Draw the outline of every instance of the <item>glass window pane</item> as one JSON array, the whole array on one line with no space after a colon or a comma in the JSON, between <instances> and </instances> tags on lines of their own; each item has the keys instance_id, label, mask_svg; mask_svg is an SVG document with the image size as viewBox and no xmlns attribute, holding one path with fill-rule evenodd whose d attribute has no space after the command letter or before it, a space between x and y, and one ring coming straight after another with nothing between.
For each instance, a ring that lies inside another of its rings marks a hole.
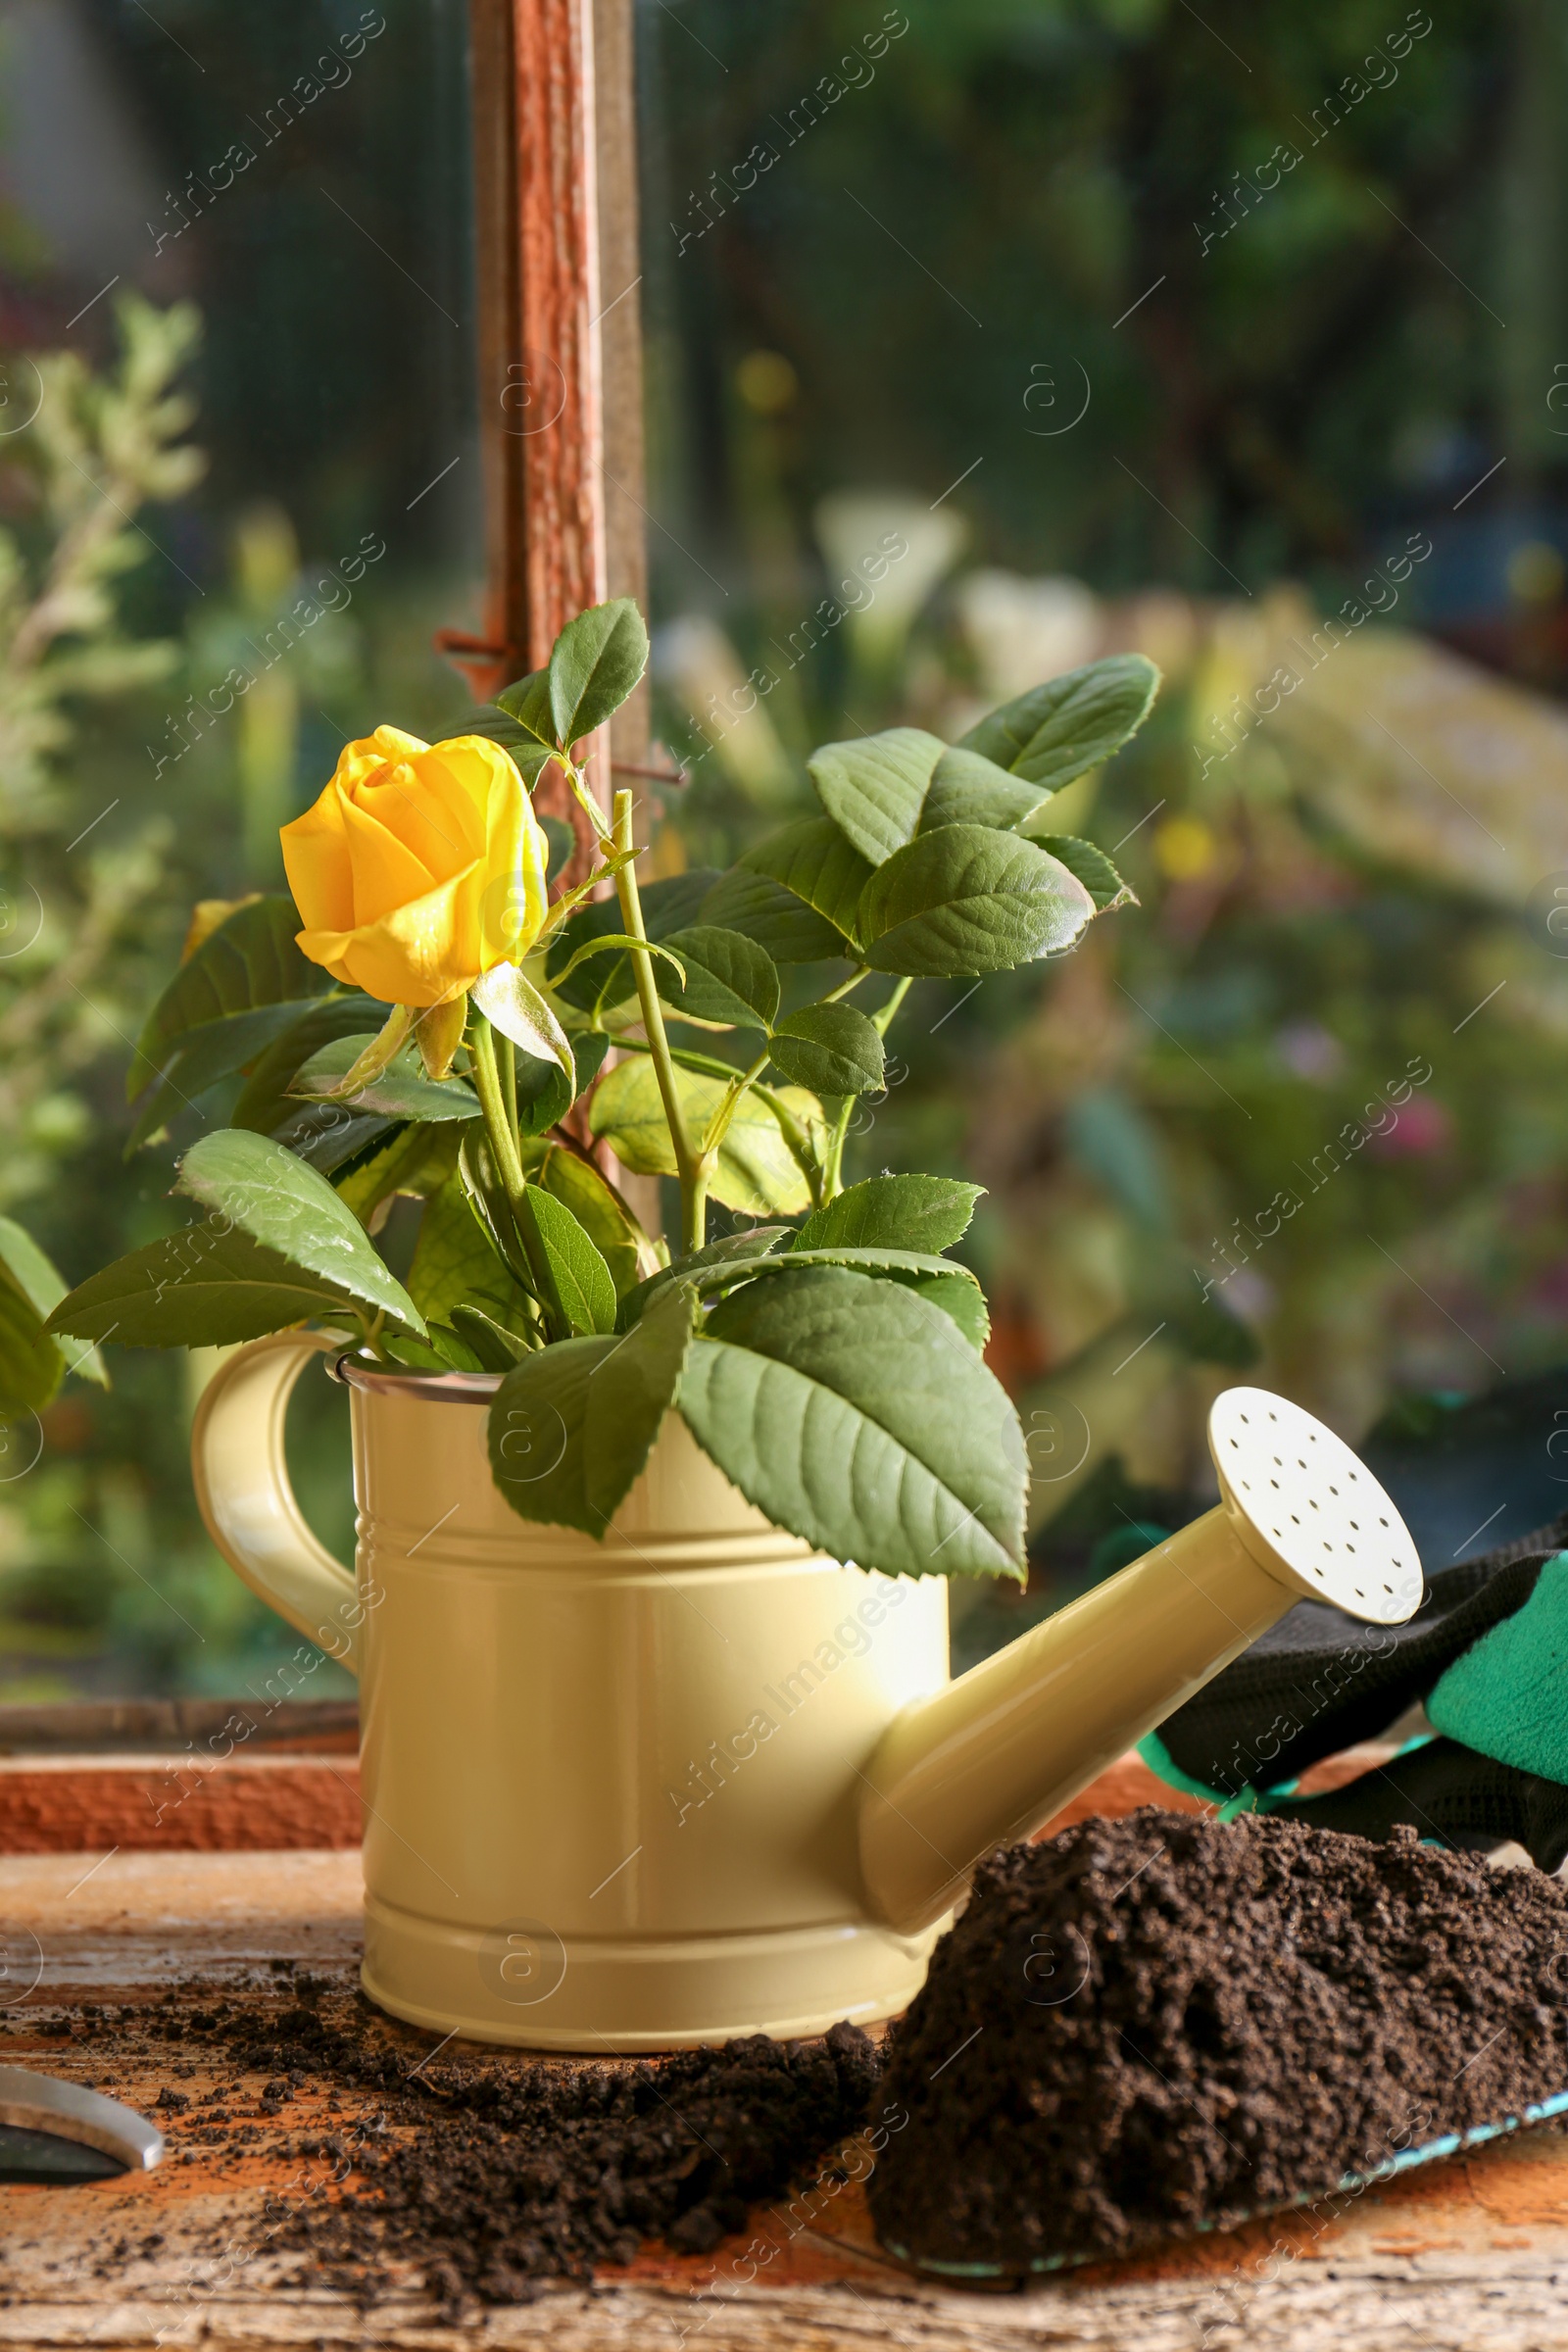
<instances>
[{"instance_id":1,"label":"glass window pane","mask_svg":"<svg viewBox=\"0 0 1568 2352\"><path fill-rule=\"evenodd\" d=\"M195 902L282 886L276 829L318 794L345 741L387 719L433 739L472 699L432 642L438 628L483 629L484 549L476 396L475 269L466 8L457 0L387 9L318 0L247 10L201 0L9 0L0 10L0 527L6 534L0 595L0 877L6 889L0 980L0 1203L74 1279L186 1220L168 1193L173 1156L207 1121L176 1103L168 1140L123 1162L126 1049L176 961ZM112 1348L109 1393L73 1380L41 1416L15 1416L0 1468L0 1698L246 1689L297 1641L220 1565L195 1514L185 1454L201 1361ZM301 1496L344 1555L353 1543L341 1398L313 1372L296 1407ZM324 1665L298 1691L323 1697L348 1687Z\"/></svg>"},{"instance_id":2,"label":"glass window pane","mask_svg":"<svg viewBox=\"0 0 1568 2352\"><path fill-rule=\"evenodd\" d=\"M973 1243L993 1293L993 1358L1040 1433L1036 1507L1056 1596L1203 1499L1205 1401L1246 1364L1357 1437L1394 1406L1378 1444L1416 1464L1401 1491L1436 1566L1503 1499L1516 1534L1558 1509L1542 1369L1563 1358L1568 1297L1563 962L1551 931L1568 888L1564 453L1568 446L1562 13L1550 7L1243 9L1016 0L906 8L646 2L640 20L653 590L662 728L692 779L669 804L685 857L710 860L811 804L803 761L812 745L904 721L955 738L989 707L1077 663L1136 647L1165 669L1159 710L1134 748L1053 802L1042 822L1113 852L1139 895L1056 971L916 987L893 1040L901 1079L855 1141L855 1171L936 1164L988 1185ZM1506 1375L1510 1471L1461 1415L1464 1465L1438 1483L1416 1441Z\"/></svg>"}]
</instances>

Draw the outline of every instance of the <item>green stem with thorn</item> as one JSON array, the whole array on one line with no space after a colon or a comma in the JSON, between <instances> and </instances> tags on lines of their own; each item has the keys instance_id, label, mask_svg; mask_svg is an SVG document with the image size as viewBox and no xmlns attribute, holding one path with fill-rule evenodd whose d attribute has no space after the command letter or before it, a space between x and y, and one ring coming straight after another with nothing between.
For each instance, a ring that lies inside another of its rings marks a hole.
<instances>
[{"instance_id":1,"label":"green stem with thorn","mask_svg":"<svg viewBox=\"0 0 1568 2352\"><path fill-rule=\"evenodd\" d=\"M551 1339L569 1338L571 1326L564 1312L554 1276L535 1219L518 1144L513 1133L514 1102L510 1112L498 1063L497 1038L488 1019L474 1007L467 1038L471 1067L491 1152L511 1208L517 1240L528 1269L529 1281Z\"/></svg>"},{"instance_id":2,"label":"green stem with thorn","mask_svg":"<svg viewBox=\"0 0 1568 2352\"><path fill-rule=\"evenodd\" d=\"M843 1100L830 1131L823 1177L822 1192L824 1200L834 1199L843 1190L842 1161L850 1122L858 1098L849 1096ZM911 984L910 978L900 978L885 1004L870 1016L873 1025L884 1038ZM866 975L867 967L863 967L824 1002L830 1002L845 994Z\"/></svg>"},{"instance_id":3,"label":"green stem with thorn","mask_svg":"<svg viewBox=\"0 0 1568 2352\"><path fill-rule=\"evenodd\" d=\"M614 879L625 935L642 944L642 952L632 952L632 961L647 1049L652 1057L673 1148L682 1198L682 1250L688 1252L703 1248L706 1238L706 1205L712 1165L693 1147L678 1090L674 1064L657 990L653 956L647 952L647 937L636 879L632 831L632 795L623 789L613 796L613 840L621 859Z\"/></svg>"}]
</instances>

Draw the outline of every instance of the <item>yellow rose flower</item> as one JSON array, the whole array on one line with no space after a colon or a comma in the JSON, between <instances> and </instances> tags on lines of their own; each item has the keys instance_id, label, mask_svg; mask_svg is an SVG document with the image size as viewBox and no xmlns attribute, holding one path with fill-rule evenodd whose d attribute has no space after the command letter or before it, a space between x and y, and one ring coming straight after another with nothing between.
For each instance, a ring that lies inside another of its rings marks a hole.
<instances>
[{"instance_id":1,"label":"yellow rose flower","mask_svg":"<svg viewBox=\"0 0 1568 2352\"><path fill-rule=\"evenodd\" d=\"M309 811L280 830L285 871L304 927L297 936L301 951L339 980L388 1004L420 1008L450 1003L497 963L521 961L537 937L546 913L548 844L516 766L508 752L482 736L458 737L432 746L390 725L345 747L331 780Z\"/></svg>"}]
</instances>

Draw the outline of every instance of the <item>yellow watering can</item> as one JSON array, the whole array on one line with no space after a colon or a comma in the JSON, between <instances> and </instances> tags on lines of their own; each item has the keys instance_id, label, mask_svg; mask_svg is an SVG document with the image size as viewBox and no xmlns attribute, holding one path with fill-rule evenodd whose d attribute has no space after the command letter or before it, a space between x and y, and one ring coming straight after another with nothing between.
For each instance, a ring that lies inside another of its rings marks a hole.
<instances>
[{"instance_id":1,"label":"yellow watering can","mask_svg":"<svg viewBox=\"0 0 1568 2352\"><path fill-rule=\"evenodd\" d=\"M391 2013L437 2032L548 2049L624 2052L704 2044L758 2031L788 2038L897 2013L920 1987L930 1947L977 1857L1035 1830L1303 1596L1327 1601L1373 1625L1403 1622L1423 1592L1417 1551L1393 1503L1348 1446L1298 1407L1255 1388L1227 1391L1209 1418L1222 1500L1213 1510L956 1682L949 1680L946 1581L871 1574L828 1559L767 1522L704 1454L674 1412L604 1542L518 1519L494 1486L485 1446L491 1378L381 1372L317 1335L289 1334L251 1343L225 1361L203 1396L192 1436L196 1490L213 1539L247 1585L361 1679L367 1993ZM299 1372L320 1350L351 1390L359 1537L357 1581L323 1549L299 1513L283 1458L284 1409Z\"/></svg>"}]
</instances>

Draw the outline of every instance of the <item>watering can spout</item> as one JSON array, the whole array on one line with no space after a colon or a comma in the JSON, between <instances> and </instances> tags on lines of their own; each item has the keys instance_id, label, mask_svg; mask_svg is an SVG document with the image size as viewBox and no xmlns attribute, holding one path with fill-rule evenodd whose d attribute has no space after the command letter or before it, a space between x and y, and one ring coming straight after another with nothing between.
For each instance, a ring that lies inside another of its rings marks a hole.
<instances>
[{"instance_id":1,"label":"watering can spout","mask_svg":"<svg viewBox=\"0 0 1568 2352\"><path fill-rule=\"evenodd\" d=\"M866 1770L859 1824L861 1872L872 1911L910 1935L950 1908L979 1856L1035 1831L1304 1597L1326 1602L1371 1625L1401 1624L1416 1611L1423 1590L1418 1552L1396 1507L1351 1449L1303 1410L1257 1388L1236 1388L1219 1397L1209 1417L1209 1444L1219 1477L1222 1501L1209 1512L943 1690L906 1708L888 1728Z\"/></svg>"}]
</instances>

